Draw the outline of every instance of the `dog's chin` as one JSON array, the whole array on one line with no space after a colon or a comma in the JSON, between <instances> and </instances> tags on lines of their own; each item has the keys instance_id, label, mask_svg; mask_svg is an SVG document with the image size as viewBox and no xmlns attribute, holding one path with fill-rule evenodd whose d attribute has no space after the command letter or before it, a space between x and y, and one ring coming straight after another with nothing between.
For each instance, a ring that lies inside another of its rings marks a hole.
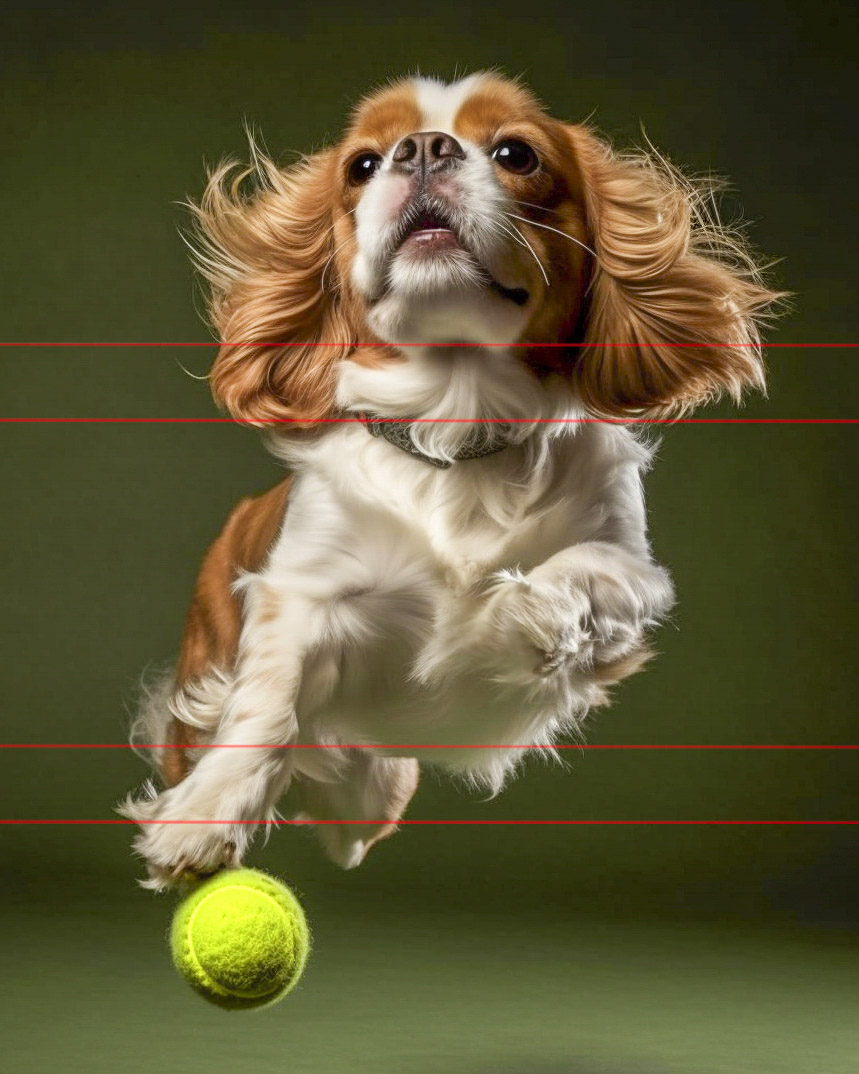
<instances>
[{"instance_id":1,"label":"dog's chin","mask_svg":"<svg viewBox=\"0 0 859 1074\"><path fill-rule=\"evenodd\" d=\"M448 231L412 238L400 248L388 267L385 288L371 307L368 320L373 331L389 343L463 343L467 344L512 343L518 338L528 320L528 292L523 288L508 288L501 285Z\"/></svg>"},{"instance_id":2,"label":"dog's chin","mask_svg":"<svg viewBox=\"0 0 859 1074\"><path fill-rule=\"evenodd\" d=\"M479 290L487 285L489 277L477 260L456 238L451 231L440 230L412 236L398 248L389 262L386 273L386 290L404 295L439 297L458 289Z\"/></svg>"},{"instance_id":3,"label":"dog's chin","mask_svg":"<svg viewBox=\"0 0 859 1074\"><path fill-rule=\"evenodd\" d=\"M516 342L525 330L529 315L521 308L499 297L490 287L477 288L458 287L443 291L403 293L393 289L374 305L368 315L368 325L379 338L390 344L463 345L498 345Z\"/></svg>"}]
</instances>

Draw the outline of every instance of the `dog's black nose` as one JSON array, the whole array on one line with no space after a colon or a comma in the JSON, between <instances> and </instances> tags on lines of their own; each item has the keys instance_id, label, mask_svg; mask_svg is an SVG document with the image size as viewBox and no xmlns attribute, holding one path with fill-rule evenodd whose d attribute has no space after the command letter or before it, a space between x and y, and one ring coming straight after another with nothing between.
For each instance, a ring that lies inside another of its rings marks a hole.
<instances>
[{"instance_id":1,"label":"dog's black nose","mask_svg":"<svg viewBox=\"0 0 859 1074\"><path fill-rule=\"evenodd\" d=\"M394 169L406 173L436 171L452 167L459 161L465 159L465 152L457 140L450 135L437 131L411 133L400 141L395 148L392 158Z\"/></svg>"}]
</instances>

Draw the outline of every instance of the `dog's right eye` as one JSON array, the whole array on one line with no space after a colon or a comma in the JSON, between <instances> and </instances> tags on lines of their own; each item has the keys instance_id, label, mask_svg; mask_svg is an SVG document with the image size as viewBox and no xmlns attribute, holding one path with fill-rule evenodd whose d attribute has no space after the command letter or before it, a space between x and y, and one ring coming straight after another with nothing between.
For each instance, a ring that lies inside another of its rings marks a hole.
<instances>
[{"instance_id":1,"label":"dog's right eye","mask_svg":"<svg viewBox=\"0 0 859 1074\"><path fill-rule=\"evenodd\" d=\"M358 186L368 181L375 174L382 162L382 156L376 152L367 151L359 154L350 163L347 174L351 185Z\"/></svg>"}]
</instances>

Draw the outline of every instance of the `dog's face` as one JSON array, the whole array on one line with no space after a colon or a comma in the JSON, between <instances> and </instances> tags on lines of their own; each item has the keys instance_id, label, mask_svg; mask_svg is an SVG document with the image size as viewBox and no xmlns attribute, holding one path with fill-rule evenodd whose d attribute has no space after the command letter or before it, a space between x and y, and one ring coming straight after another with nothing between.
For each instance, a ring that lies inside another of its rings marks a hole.
<instances>
[{"instance_id":1,"label":"dog's face","mask_svg":"<svg viewBox=\"0 0 859 1074\"><path fill-rule=\"evenodd\" d=\"M337 413L336 384L343 361L378 366L400 362L399 344L518 344L512 356L536 382L559 373L590 412L609 415L666 414L764 383L756 321L779 296L766 288L737 234L724 230L710 211L711 188L688 180L655 153L619 154L585 127L549 117L528 90L495 74L477 74L450 85L426 79L403 80L361 101L341 142L283 170L254 149L254 165L237 173L230 163L215 171L195 215L199 224L197 264L212 284L211 318L225 343L211 373L214 396L238 419L250 422L283 421L305 427ZM257 195L247 196L241 181L255 176Z\"/></svg>"},{"instance_id":2,"label":"dog's face","mask_svg":"<svg viewBox=\"0 0 859 1074\"><path fill-rule=\"evenodd\" d=\"M364 302L368 329L385 342L508 343L535 337L529 330L539 320L541 335L556 340L573 332L581 309L587 240L581 175L567 128L546 116L528 93L515 84L495 77L473 76L450 86L421 78L389 88L364 101L337 152L341 202L339 270Z\"/></svg>"}]
</instances>

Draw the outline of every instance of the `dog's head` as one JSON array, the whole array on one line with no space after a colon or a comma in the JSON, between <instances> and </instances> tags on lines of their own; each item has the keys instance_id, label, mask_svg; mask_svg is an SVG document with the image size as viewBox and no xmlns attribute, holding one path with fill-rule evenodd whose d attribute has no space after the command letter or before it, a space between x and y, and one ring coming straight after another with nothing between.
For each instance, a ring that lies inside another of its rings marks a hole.
<instances>
[{"instance_id":1,"label":"dog's head","mask_svg":"<svg viewBox=\"0 0 859 1074\"><path fill-rule=\"evenodd\" d=\"M474 76L452 86L420 80L386 90L363 103L340 150L349 206L354 215L355 255L342 267L365 304L367 326L384 341L492 344L572 339L578 325L585 288L587 233L582 174L568 129L543 115L530 95L515 84L495 78Z\"/></svg>"},{"instance_id":2,"label":"dog's head","mask_svg":"<svg viewBox=\"0 0 859 1074\"><path fill-rule=\"evenodd\" d=\"M212 319L224 344L211 374L215 396L240 421L289 420L305 426L335 413L338 366L344 360L377 367L398 362L398 344L520 344L512 354L538 381L550 372L564 376L590 412L611 415L666 414L764 382L756 323L779 297L765 287L740 238L722 228L709 210L710 188L688 180L654 153L617 154L588 128L551 119L523 86L494 74L478 74L449 85L419 77L386 87L360 103L341 142L283 170L256 151L251 169L226 163L213 174L196 215L199 226L198 263L212 285ZM521 344L566 344L560 349Z\"/></svg>"}]
</instances>

